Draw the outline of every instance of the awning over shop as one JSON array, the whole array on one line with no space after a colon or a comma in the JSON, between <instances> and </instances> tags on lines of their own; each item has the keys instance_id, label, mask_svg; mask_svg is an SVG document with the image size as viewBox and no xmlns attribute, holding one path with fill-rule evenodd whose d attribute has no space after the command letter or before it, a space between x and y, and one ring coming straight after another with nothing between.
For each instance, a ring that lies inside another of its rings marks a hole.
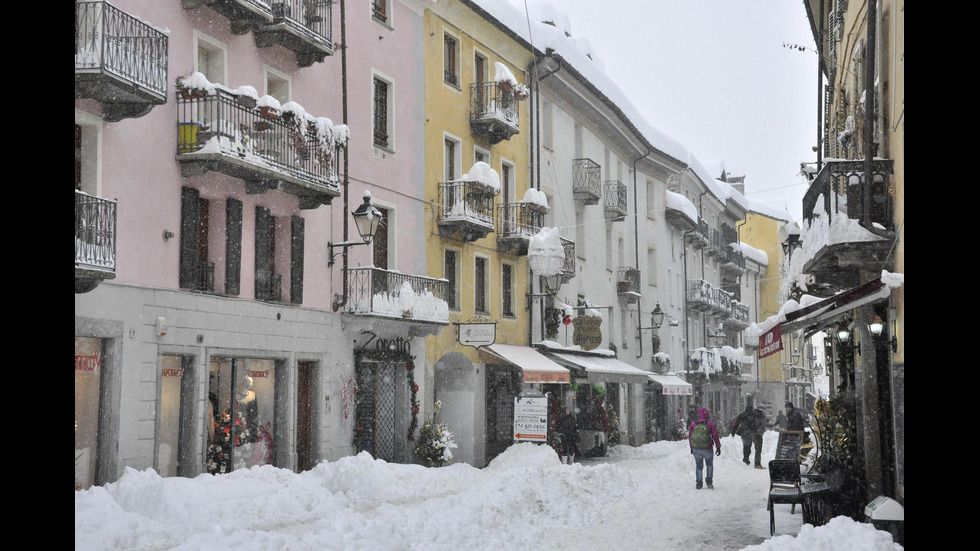
<instances>
[{"instance_id":1,"label":"awning over shop","mask_svg":"<svg viewBox=\"0 0 980 551\"><path fill-rule=\"evenodd\" d=\"M678 377L671 375L651 374L647 374L650 381L662 387L662 393L665 395L693 395L693 386L689 383Z\"/></svg>"},{"instance_id":2,"label":"awning over shop","mask_svg":"<svg viewBox=\"0 0 980 551\"><path fill-rule=\"evenodd\" d=\"M891 288L878 278L852 288L787 314L786 319L782 324L781 332L787 332L799 330L831 320L860 306L888 298L891 292Z\"/></svg>"},{"instance_id":3,"label":"awning over shop","mask_svg":"<svg viewBox=\"0 0 980 551\"><path fill-rule=\"evenodd\" d=\"M581 368L585 370L589 382L638 383L646 383L649 373L614 358L604 357L554 353L555 358Z\"/></svg>"},{"instance_id":4,"label":"awning over shop","mask_svg":"<svg viewBox=\"0 0 980 551\"><path fill-rule=\"evenodd\" d=\"M570 383L570 374L569 370L530 347L501 344L494 344L481 349L497 357L522 369L524 383Z\"/></svg>"}]
</instances>

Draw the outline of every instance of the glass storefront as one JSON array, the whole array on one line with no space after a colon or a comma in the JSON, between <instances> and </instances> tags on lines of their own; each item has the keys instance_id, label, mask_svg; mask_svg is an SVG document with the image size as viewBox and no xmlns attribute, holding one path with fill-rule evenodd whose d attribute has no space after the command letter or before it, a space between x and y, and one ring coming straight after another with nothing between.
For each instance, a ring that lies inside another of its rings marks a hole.
<instances>
[{"instance_id":1,"label":"glass storefront","mask_svg":"<svg viewBox=\"0 0 980 551\"><path fill-rule=\"evenodd\" d=\"M99 429L99 408L102 382L103 340L96 338L75 337L75 489L86 489L95 484Z\"/></svg>"},{"instance_id":2,"label":"glass storefront","mask_svg":"<svg viewBox=\"0 0 980 551\"><path fill-rule=\"evenodd\" d=\"M275 420L276 360L221 357L211 359L209 366L209 401L211 405L208 436L207 471L213 474L230 472L235 469L273 463Z\"/></svg>"},{"instance_id":3,"label":"glass storefront","mask_svg":"<svg viewBox=\"0 0 980 551\"><path fill-rule=\"evenodd\" d=\"M181 449L181 410L183 382L185 375L183 364L183 358L179 356L162 356L162 374L160 392L160 405L159 432L157 438L157 472L162 476L176 476L178 472L178 466Z\"/></svg>"}]
</instances>

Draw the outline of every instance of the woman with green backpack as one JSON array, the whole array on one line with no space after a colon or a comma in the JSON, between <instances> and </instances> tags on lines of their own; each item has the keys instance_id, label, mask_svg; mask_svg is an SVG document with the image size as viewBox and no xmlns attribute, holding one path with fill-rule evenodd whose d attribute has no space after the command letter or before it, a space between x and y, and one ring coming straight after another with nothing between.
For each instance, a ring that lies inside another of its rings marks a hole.
<instances>
[{"instance_id":1,"label":"woman with green backpack","mask_svg":"<svg viewBox=\"0 0 980 551\"><path fill-rule=\"evenodd\" d=\"M721 455L721 445L716 426L710 419L710 412L705 408L700 408L698 412L698 420L689 426L689 444L696 463L696 489L703 488L702 474L706 467L704 479L709 489L713 489L713 455Z\"/></svg>"}]
</instances>

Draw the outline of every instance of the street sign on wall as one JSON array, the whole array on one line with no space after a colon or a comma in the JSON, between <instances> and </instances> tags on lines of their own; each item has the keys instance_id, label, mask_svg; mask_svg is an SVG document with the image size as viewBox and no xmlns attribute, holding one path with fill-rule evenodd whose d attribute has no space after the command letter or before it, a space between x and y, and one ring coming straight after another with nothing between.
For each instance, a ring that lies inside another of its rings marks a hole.
<instances>
[{"instance_id":1,"label":"street sign on wall","mask_svg":"<svg viewBox=\"0 0 980 551\"><path fill-rule=\"evenodd\" d=\"M514 442L522 441L543 442L547 441L548 419L548 397L526 397L516 396L514 404Z\"/></svg>"},{"instance_id":2,"label":"street sign on wall","mask_svg":"<svg viewBox=\"0 0 980 551\"><path fill-rule=\"evenodd\" d=\"M473 322L463 322L457 323L458 335L458 342L462 345L477 348L491 345L495 343L495 338L496 322L475 321Z\"/></svg>"}]
</instances>

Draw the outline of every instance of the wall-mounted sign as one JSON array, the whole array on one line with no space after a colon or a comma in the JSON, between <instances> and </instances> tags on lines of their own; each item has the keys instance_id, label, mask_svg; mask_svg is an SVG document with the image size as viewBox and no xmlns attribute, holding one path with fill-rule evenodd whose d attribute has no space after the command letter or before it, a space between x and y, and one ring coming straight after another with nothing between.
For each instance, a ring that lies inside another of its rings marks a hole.
<instances>
[{"instance_id":1,"label":"wall-mounted sign","mask_svg":"<svg viewBox=\"0 0 980 551\"><path fill-rule=\"evenodd\" d=\"M458 335L458 342L462 345L478 348L491 345L495 343L496 322L478 321L472 322L463 322L457 323Z\"/></svg>"},{"instance_id":2,"label":"wall-mounted sign","mask_svg":"<svg viewBox=\"0 0 980 551\"><path fill-rule=\"evenodd\" d=\"M514 398L514 441L526 441L543 442L547 440L548 418L548 397L523 397L519 396Z\"/></svg>"},{"instance_id":3,"label":"wall-mounted sign","mask_svg":"<svg viewBox=\"0 0 980 551\"><path fill-rule=\"evenodd\" d=\"M759 350L758 354L760 359L764 358L782 350L781 331L781 325L777 324L776 326L761 335L759 341Z\"/></svg>"},{"instance_id":4,"label":"wall-mounted sign","mask_svg":"<svg viewBox=\"0 0 980 551\"><path fill-rule=\"evenodd\" d=\"M583 350L591 350L596 348L602 343L602 334L600 328L602 322L602 318L597 316L578 316L573 319L572 323L574 327L573 338L573 344L580 346Z\"/></svg>"}]
</instances>

